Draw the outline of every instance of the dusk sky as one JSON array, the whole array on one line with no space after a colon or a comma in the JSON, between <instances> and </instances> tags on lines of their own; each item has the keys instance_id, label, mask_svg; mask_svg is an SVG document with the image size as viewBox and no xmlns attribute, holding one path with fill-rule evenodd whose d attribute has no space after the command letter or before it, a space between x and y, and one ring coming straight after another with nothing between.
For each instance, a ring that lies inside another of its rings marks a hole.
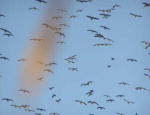
<instances>
[{"instance_id":1,"label":"dusk sky","mask_svg":"<svg viewBox=\"0 0 150 115\"><path fill-rule=\"evenodd\" d=\"M93 0L90 2L87 0L45 0L45 2L40 2L36 0L0 0L0 115L118 115L150 115L150 5L150 0L128 0L124 1L120 0ZM26 108L23 108L23 105L30 105ZM144 3L148 3L149 5L145 7ZM6 98L13 100L7 102ZM45 110L43 111L39 110L39 108ZM92 29L96 32L91 32ZM122 97L117 96L122 94Z\"/></svg>"}]
</instances>

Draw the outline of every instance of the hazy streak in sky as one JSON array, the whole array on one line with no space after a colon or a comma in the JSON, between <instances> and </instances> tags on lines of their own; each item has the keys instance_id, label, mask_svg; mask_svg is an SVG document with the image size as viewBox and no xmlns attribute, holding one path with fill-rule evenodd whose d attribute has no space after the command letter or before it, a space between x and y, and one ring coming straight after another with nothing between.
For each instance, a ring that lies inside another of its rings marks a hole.
<instances>
[{"instance_id":1,"label":"hazy streak in sky","mask_svg":"<svg viewBox=\"0 0 150 115\"><path fill-rule=\"evenodd\" d=\"M67 1L69 0L63 2L59 0L55 0L50 2L47 4L43 4L48 7L47 8L44 13L43 16L39 16L44 18L38 20L37 22L38 22L33 33L33 35L31 35L31 38L27 38L27 39L36 38L44 39L45 40L40 42L34 41L30 41L32 42L30 46L27 46L25 52L27 52L26 57L28 57L28 62L23 63L23 68L21 68L19 84L19 89L25 89L30 91L32 93L28 94L35 98L35 94L37 96L38 92L39 94L41 90L39 89L42 89L42 85L46 83L45 80L47 79L46 75L51 76L52 74L53 73L48 73L42 70L47 69L52 69L48 66L46 67L43 65L41 65L35 61L40 61L46 64L53 62L53 59L57 54L59 52L56 46L55 45L58 40L58 39L60 36L56 34L54 34L55 31L45 27L45 26L41 24L45 23L48 24L53 27L58 27L60 28L59 24L62 23L67 23L65 19L65 18L67 15L67 13L63 13L59 11L58 10L58 9L62 9L69 10L70 5L71 1ZM59 20L52 19L53 16L59 16L64 17L61 19L57 19ZM41 81L40 81L36 79L41 77L45 78ZM26 95L29 99L29 96L25 94L23 96L26 98ZM61 2L61 4L58 4L58 2ZM62 27L64 31L64 29L62 26L61 29ZM35 36L37 37L32 37ZM33 99L32 97L31 100Z\"/></svg>"}]
</instances>

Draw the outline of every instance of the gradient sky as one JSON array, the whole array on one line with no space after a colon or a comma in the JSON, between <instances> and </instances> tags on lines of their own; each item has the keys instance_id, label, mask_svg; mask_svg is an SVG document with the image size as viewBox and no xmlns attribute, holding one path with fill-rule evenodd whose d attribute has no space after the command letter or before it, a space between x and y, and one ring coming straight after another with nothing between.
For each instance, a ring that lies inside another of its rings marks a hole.
<instances>
[{"instance_id":1,"label":"gradient sky","mask_svg":"<svg viewBox=\"0 0 150 115\"><path fill-rule=\"evenodd\" d=\"M9 37L2 35L5 33L0 29L0 53L2 54L0 57L4 56L9 58L9 61L7 60L0 59L0 86L0 99L7 98L14 100L14 102L7 102L3 100L0 100L0 115L33 115L36 113L40 113L43 115L48 115L55 112L61 115L87 115L91 114L98 115L116 115L117 112L126 115L135 115L136 112L139 115L150 115L150 79L143 74L150 74L149 71L143 70L150 67L150 49L145 49L146 45L140 42L143 41L150 42L150 7L144 7L143 2L150 3L150 0L139 1L135 0L128 0L124 1L116 0L94 0L90 3L81 3L74 0L46 0L47 4L38 2L34 0L0 0L0 14L5 14L5 17L0 17L0 27L11 31L14 36ZM100 9L111 9L116 3L122 7L116 7L110 14L111 16L107 19L102 18ZM42 25L44 22L54 27L58 27L62 28L61 31L67 37L60 36L54 33L54 31ZM34 113L26 111L22 108L21 109L10 106L11 104L22 105L30 105L30 109L34 110ZM86 30L92 29L103 35L107 38L111 39L115 42L108 41L101 38L94 37L95 34ZM38 64L36 61L41 61L47 64L51 62L54 62L58 64L50 67ZM73 55L77 55L76 60L72 60L76 63L68 63L65 59ZM89 104L88 101L96 101L101 106L106 108L103 110L97 109L98 105ZM106 43L113 44L110 46L92 46L98 43ZM108 98L103 96L107 94L111 96L111 99L116 100L113 102L106 102ZM28 40L32 38L40 38L46 40L41 42ZM93 16L99 18L99 20L90 20L87 15ZM87 103L88 106L75 102L75 100L80 100ZM136 18L129 14L132 13L142 15L142 17ZM94 81L88 86L81 86L82 83L86 83L89 81ZM86 94L90 90L94 90L93 95L88 97ZM20 89L27 89L31 94L18 91ZM137 90L134 88L142 86L148 90ZM63 27L58 24L67 23L71 27ZM118 83L123 82L128 82L128 86L119 85ZM54 73L54 74L43 71L45 69L51 69ZM122 99L124 99L134 102L134 104L128 104ZM41 112L35 109L38 108L42 108L46 110L46 112ZM29 10L29 8L36 6L40 10ZM105 26L110 28L110 30L105 30L98 26ZM29 60L25 62L17 61L22 58L25 58ZM55 16L62 16L62 19L51 19ZM65 41L67 44L58 44L57 41ZM78 68L78 71L72 71L67 68ZM138 62L127 61L127 59L136 59ZM68 11L62 13L57 9L63 9ZM115 97L120 94L125 95L125 97ZM83 12L75 12L79 9L83 9ZM70 18L71 15L76 15L76 18ZM44 78L40 81L36 79L40 77ZM57 99L62 99L58 104L56 101ZM54 89L50 91L49 87L54 87ZM54 93L57 97L51 98ZM110 59L114 57L114 62ZM110 68L106 67L111 64Z\"/></svg>"}]
</instances>

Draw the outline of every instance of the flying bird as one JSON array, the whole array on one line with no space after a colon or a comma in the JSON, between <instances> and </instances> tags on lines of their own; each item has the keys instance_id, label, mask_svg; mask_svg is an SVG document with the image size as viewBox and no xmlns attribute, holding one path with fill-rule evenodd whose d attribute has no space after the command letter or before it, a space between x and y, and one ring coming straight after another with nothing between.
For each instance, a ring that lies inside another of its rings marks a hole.
<instances>
[{"instance_id":1,"label":"flying bird","mask_svg":"<svg viewBox=\"0 0 150 115\"><path fill-rule=\"evenodd\" d=\"M66 36L62 33L60 32L56 32L54 33L61 35L59 36L64 36L64 37Z\"/></svg>"},{"instance_id":2,"label":"flying bird","mask_svg":"<svg viewBox=\"0 0 150 115\"><path fill-rule=\"evenodd\" d=\"M126 97L123 95L118 95L115 97Z\"/></svg>"},{"instance_id":3,"label":"flying bird","mask_svg":"<svg viewBox=\"0 0 150 115\"><path fill-rule=\"evenodd\" d=\"M139 62L135 59L127 59L127 61L135 62Z\"/></svg>"},{"instance_id":4,"label":"flying bird","mask_svg":"<svg viewBox=\"0 0 150 115\"><path fill-rule=\"evenodd\" d=\"M31 93L29 91L24 89L21 89L17 91L23 91L24 93L28 92L26 93Z\"/></svg>"},{"instance_id":5,"label":"flying bird","mask_svg":"<svg viewBox=\"0 0 150 115\"><path fill-rule=\"evenodd\" d=\"M53 93L52 98L57 96L55 95L57 94L54 94Z\"/></svg>"},{"instance_id":6,"label":"flying bird","mask_svg":"<svg viewBox=\"0 0 150 115\"><path fill-rule=\"evenodd\" d=\"M128 85L130 84L124 82L120 82L119 84Z\"/></svg>"},{"instance_id":7,"label":"flying bird","mask_svg":"<svg viewBox=\"0 0 150 115\"><path fill-rule=\"evenodd\" d=\"M39 9L35 7L31 7L31 8L28 9L30 10L39 10Z\"/></svg>"},{"instance_id":8,"label":"flying bird","mask_svg":"<svg viewBox=\"0 0 150 115\"><path fill-rule=\"evenodd\" d=\"M51 72L53 75L54 73L52 70L48 69L44 69L44 71Z\"/></svg>"},{"instance_id":9,"label":"flying bird","mask_svg":"<svg viewBox=\"0 0 150 115\"><path fill-rule=\"evenodd\" d=\"M111 101L110 102L116 101L112 99L108 99L108 100L105 101L107 102Z\"/></svg>"},{"instance_id":10,"label":"flying bird","mask_svg":"<svg viewBox=\"0 0 150 115\"><path fill-rule=\"evenodd\" d=\"M98 26L104 28L106 31L107 29L110 30L108 27L104 26Z\"/></svg>"},{"instance_id":11,"label":"flying bird","mask_svg":"<svg viewBox=\"0 0 150 115\"><path fill-rule=\"evenodd\" d=\"M42 0L35 0L38 1L40 3L48 3L46 1Z\"/></svg>"},{"instance_id":12,"label":"flying bird","mask_svg":"<svg viewBox=\"0 0 150 115\"><path fill-rule=\"evenodd\" d=\"M0 57L0 59L9 60L7 57Z\"/></svg>"},{"instance_id":13,"label":"flying bird","mask_svg":"<svg viewBox=\"0 0 150 115\"><path fill-rule=\"evenodd\" d=\"M71 15L70 18L76 18L78 16L74 15Z\"/></svg>"},{"instance_id":14,"label":"flying bird","mask_svg":"<svg viewBox=\"0 0 150 115\"><path fill-rule=\"evenodd\" d=\"M85 16L89 18L92 20L95 20L93 19L98 20L99 20L99 18L91 16L87 16L89 15Z\"/></svg>"},{"instance_id":15,"label":"flying bird","mask_svg":"<svg viewBox=\"0 0 150 115\"><path fill-rule=\"evenodd\" d=\"M62 99L59 99L55 101L59 103L61 100Z\"/></svg>"},{"instance_id":16,"label":"flying bird","mask_svg":"<svg viewBox=\"0 0 150 115\"><path fill-rule=\"evenodd\" d=\"M143 17L141 15L137 15L137 14L130 13L130 15L134 16L135 18L138 17Z\"/></svg>"},{"instance_id":17,"label":"flying bird","mask_svg":"<svg viewBox=\"0 0 150 115\"><path fill-rule=\"evenodd\" d=\"M67 10L59 9L58 10L62 12L67 12Z\"/></svg>"},{"instance_id":18,"label":"flying bird","mask_svg":"<svg viewBox=\"0 0 150 115\"><path fill-rule=\"evenodd\" d=\"M101 109L101 110L106 108L100 106L98 107L97 108L97 109Z\"/></svg>"},{"instance_id":19,"label":"flying bird","mask_svg":"<svg viewBox=\"0 0 150 115\"><path fill-rule=\"evenodd\" d=\"M95 33L99 33L97 31L89 29L89 30L86 31L91 31L93 33L94 32Z\"/></svg>"},{"instance_id":20,"label":"flying bird","mask_svg":"<svg viewBox=\"0 0 150 115\"><path fill-rule=\"evenodd\" d=\"M0 13L0 17L5 17L5 15L1 14Z\"/></svg>"},{"instance_id":21,"label":"flying bird","mask_svg":"<svg viewBox=\"0 0 150 115\"><path fill-rule=\"evenodd\" d=\"M41 108L37 108L36 110L45 111L46 113L46 110Z\"/></svg>"},{"instance_id":22,"label":"flying bird","mask_svg":"<svg viewBox=\"0 0 150 115\"><path fill-rule=\"evenodd\" d=\"M141 3L144 4L144 7L150 7L150 3Z\"/></svg>"},{"instance_id":23,"label":"flying bird","mask_svg":"<svg viewBox=\"0 0 150 115\"><path fill-rule=\"evenodd\" d=\"M51 87L49 89L51 90L55 87Z\"/></svg>"},{"instance_id":24,"label":"flying bird","mask_svg":"<svg viewBox=\"0 0 150 115\"><path fill-rule=\"evenodd\" d=\"M29 60L27 59L20 59L17 61L23 61L24 62Z\"/></svg>"},{"instance_id":25,"label":"flying bird","mask_svg":"<svg viewBox=\"0 0 150 115\"><path fill-rule=\"evenodd\" d=\"M87 105L85 102L77 100L74 101L77 102L81 104Z\"/></svg>"},{"instance_id":26,"label":"flying bird","mask_svg":"<svg viewBox=\"0 0 150 115\"><path fill-rule=\"evenodd\" d=\"M7 98L4 98L0 100L6 100L8 102L10 101L15 102L11 99Z\"/></svg>"},{"instance_id":27,"label":"flying bird","mask_svg":"<svg viewBox=\"0 0 150 115\"><path fill-rule=\"evenodd\" d=\"M61 115L58 113L51 113L48 115Z\"/></svg>"},{"instance_id":28,"label":"flying bird","mask_svg":"<svg viewBox=\"0 0 150 115\"><path fill-rule=\"evenodd\" d=\"M130 103L134 104L134 102L129 101L125 99L123 100L126 101L129 105Z\"/></svg>"}]
</instances>

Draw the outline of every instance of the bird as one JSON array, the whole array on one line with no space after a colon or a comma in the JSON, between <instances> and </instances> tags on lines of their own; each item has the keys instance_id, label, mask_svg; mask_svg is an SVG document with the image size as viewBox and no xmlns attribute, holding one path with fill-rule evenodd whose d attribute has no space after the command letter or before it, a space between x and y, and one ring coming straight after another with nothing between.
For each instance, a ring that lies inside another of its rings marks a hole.
<instances>
[{"instance_id":1,"label":"bird","mask_svg":"<svg viewBox=\"0 0 150 115\"><path fill-rule=\"evenodd\" d=\"M106 66L109 68L112 66L110 65Z\"/></svg>"},{"instance_id":2,"label":"bird","mask_svg":"<svg viewBox=\"0 0 150 115\"><path fill-rule=\"evenodd\" d=\"M36 79L39 80L40 80L40 81L44 78L42 77Z\"/></svg>"},{"instance_id":3,"label":"bird","mask_svg":"<svg viewBox=\"0 0 150 115\"><path fill-rule=\"evenodd\" d=\"M150 68L146 68L143 70L148 70L150 73Z\"/></svg>"},{"instance_id":4,"label":"bird","mask_svg":"<svg viewBox=\"0 0 150 115\"><path fill-rule=\"evenodd\" d=\"M130 15L134 16L135 18L138 17L143 17L141 15L137 15L137 14L130 13Z\"/></svg>"},{"instance_id":5,"label":"bird","mask_svg":"<svg viewBox=\"0 0 150 115\"><path fill-rule=\"evenodd\" d=\"M32 112L36 112L33 110L29 109L25 109L25 111Z\"/></svg>"},{"instance_id":6,"label":"bird","mask_svg":"<svg viewBox=\"0 0 150 115\"><path fill-rule=\"evenodd\" d=\"M124 114L116 112L118 113L116 114L123 115L124 115Z\"/></svg>"},{"instance_id":7,"label":"bird","mask_svg":"<svg viewBox=\"0 0 150 115\"><path fill-rule=\"evenodd\" d=\"M78 16L74 15L71 15L70 18L76 18Z\"/></svg>"},{"instance_id":8,"label":"bird","mask_svg":"<svg viewBox=\"0 0 150 115\"><path fill-rule=\"evenodd\" d=\"M38 1L40 3L48 3L46 1L42 0L35 0Z\"/></svg>"},{"instance_id":9,"label":"bird","mask_svg":"<svg viewBox=\"0 0 150 115\"><path fill-rule=\"evenodd\" d=\"M115 97L126 97L123 95L118 95Z\"/></svg>"},{"instance_id":10,"label":"bird","mask_svg":"<svg viewBox=\"0 0 150 115\"><path fill-rule=\"evenodd\" d=\"M58 10L62 12L67 12L67 10L59 9Z\"/></svg>"},{"instance_id":11,"label":"bird","mask_svg":"<svg viewBox=\"0 0 150 115\"><path fill-rule=\"evenodd\" d=\"M5 17L5 15L1 14L0 13L0 17Z\"/></svg>"},{"instance_id":12,"label":"bird","mask_svg":"<svg viewBox=\"0 0 150 115\"><path fill-rule=\"evenodd\" d=\"M10 105L10 106L16 107L14 108L22 108L20 106L14 104Z\"/></svg>"},{"instance_id":13,"label":"bird","mask_svg":"<svg viewBox=\"0 0 150 115\"><path fill-rule=\"evenodd\" d=\"M62 99L59 99L55 101L59 103L61 100Z\"/></svg>"},{"instance_id":14,"label":"bird","mask_svg":"<svg viewBox=\"0 0 150 115\"><path fill-rule=\"evenodd\" d=\"M89 2L85 0L75 0L82 3L85 2Z\"/></svg>"},{"instance_id":15,"label":"bird","mask_svg":"<svg viewBox=\"0 0 150 115\"><path fill-rule=\"evenodd\" d=\"M94 38L95 37L97 37L101 38L101 36L104 40L105 38L102 34L98 33L100 34L95 34Z\"/></svg>"},{"instance_id":16,"label":"bird","mask_svg":"<svg viewBox=\"0 0 150 115\"><path fill-rule=\"evenodd\" d=\"M116 59L115 58L111 58L112 61Z\"/></svg>"},{"instance_id":17,"label":"bird","mask_svg":"<svg viewBox=\"0 0 150 115\"><path fill-rule=\"evenodd\" d=\"M28 92L26 93L31 93L29 91L24 89L21 89L17 91L23 91L24 93Z\"/></svg>"},{"instance_id":18,"label":"bird","mask_svg":"<svg viewBox=\"0 0 150 115\"><path fill-rule=\"evenodd\" d=\"M57 94L54 94L53 93L52 98L57 96L55 95Z\"/></svg>"},{"instance_id":19,"label":"bird","mask_svg":"<svg viewBox=\"0 0 150 115\"><path fill-rule=\"evenodd\" d=\"M23 107L25 110L25 108L29 108L31 106L27 105L22 105L19 107Z\"/></svg>"},{"instance_id":20,"label":"bird","mask_svg":"<svg viewBox=\"0 0 150 115\"><path fill-rule=\"evenodd\" d=\"M108 27L104 26L98 26L104 28L106 30L110 30Z\"/></svg>"},{"instance_id":21,"label":"bird","mask_svg":"<svg viewBox=\"0 0 150 115\"><path fill-rule=\"evenodd\" d=\"M57 20L63 17L59 16L55 16L53 17L52 18L52 19L56 19Z\"/></svg>"},{"instance_id":22,"label":"bird","mask_svg":"<svg viewBox=\"0 0 150 115\"><path fill-rule=\"evenodd\" d=\"M134 89L139 90L143 90L141 89L146 90L148 90L146 88L142 87L137 87Z\"/></svg>"},{"instance_id":23,"label":"bird","mask_svg":"<svg viewBox=\"0 0 150 115\"><path fill-rule=\"evenodd\" d=\"M37 115L43 115L40 113L34 113Z\"/></svg>"},{"instance_id":24,"label":"bird","mask_svg":"<svg viewBox=\"0 0 150 115\"><path fill-rule=\"evenodd\" d=\"M9 60L7 57L0 57L0 59Z\"/></svg>"},{"instance_id":25,"label":"bird","mask_svg":"<svg viewBox=\"0 0 150 115\"><path fill-rule=\"evenodd\" d=\"M58 113L51 113L48 115L61 115Z\"/></svg>"},{"instance_id":26,"label":"bird","mask_svg":"<svg viewBox=\"0 0 150 115\"><path fill-rule=\"evenodd\" d=\"M44 63L40 61L35 61L38 63L42 65L46 65Z\"/></svg>"},{"instance_id":27,"label":"bird","mask_svg":"<svg viewBox=\"0 0 150 115\"><path fill-rule=\"evenodd\" d=\"M102 95L108 98L111 98L111 96L107 95Z\"/></svg>"},{"instance_id":28,"label":"bird","mask_svg":"<svg viewBox=\"0 0 150 115\"><path fill-rule=\"evenodd\" d=\"M105 108L100 106L98 107L96 108L98 109L105 109Z\"/></svg>"},{"instance_id":29,"label":"bird","mask_svg":"<svg viewBox=\"0 0 150 115\"><path fill-rule=\"evenodd\" d=\"M83 10L84 9L79 9L75 12L82 12Z\"/></svg>"},{"instance_id":30,"label":"bird","mask_svg":"<svg viewBox=\"0 0 150 115\"><path fill-rule=\"evenodd\" d=\"M59 36L64 36L64 37L66 36L62 33L60 32L56 32L54 33L61 35Z\"/></svg>"},{"instance_id":31,"label":"bird","mask_svg":"<svg viewBox=\"0 0 150 115\"><path fill-rule=\"evenodd\" d=\"M55 87L49 87L50 91L51 90Z\"/></svg>"},{"instance_id":32,"label":"bird","mask_svg":"<svg viewBox=\"0 0 150 115\"><path fill-rule=\"evenodd\" d=\"M144 7L150 7L150 3L141 3L144 4Z\"/></svg>"},{"instance_id":33,"label":"bird","mask_svg":"<svg viewBox=\"0 0 150 115\"><path fill-rule=\"evenodd\" d=\"M41 108L37 108L36 110L45 111L46 113L46 110Z\"/></svg>"},{"instance_id":34,"label":"bird","mask_svg":"<svg viewBox=\"0 0 150 115\"><path fill-rule=\"evenodd\" d=\"M58 24L61 26L65 26L70 27L70 26L64 23L65 24Z\"/></svg>"},{"instance_id":35,"label":"bird","mask_svg":"<svg viewBox=\"0 0 150 115\"><path fill-rule=\"evenodd\" d=\"M47 66L58 65L57 63L52 62L50 63L44 65Z\"/></svg>"},{"instance_id":36,"label":"bird","mask_svg":"<svg viewBox=\"0 0 150 115\"><path fill-rule=\"evenodd\" d=\"M150 80L150 75L149 74L145 74L144 72L145 77L146 75Z\"/></svg>"},{"instance_id":37,"label":"bird","mask_svg":"<svg viewBox=\"0 0 150 115\"><path fill-rule=\"evenodd\" d=\"M54 73L52 70L48 69L44 69L44 71L51 72L53 75Z\"/></svg>"},{"instance_id":38,"label":"bird","mask_svg":"<svg viewBox=\"0 0 150 115\"><path fill-rule=\"evenodd\" d=\"M107 102L111 101L110 102L116 101L112 99L108 99L108 100L105 101Z\"/></svg>"},{"instance_id":39,"label":"bird","mask_svg":"<svg viewBox=\"0 0 150 115\"><path fill-rule=\"evenodd\" d=\"M75 100L75 102L79 102L81 104L88 105L84 102L79 100Z\"/></svg>"},{"instance_id":40,"label":"bird","mask_svg":"<svg viewBox=\"0 0 150 115\"><path fill-rule=\"evenodd\" d=\"M94 32L95 33L99 33L97 31L89 29L89 30L86 31L91 31L93 33Z\"/></svg>"},{"instance_id":41,"label":"bird","mask_svg":"<svg viewBox=\"0 0 150 115\"><path fill-rule=\"evenodd\" d=\"M99 105L97 102L93 101L88 101L88 103L93 104Z\"/></svg>"},{"instance_id":42,"label":"bird","mask_svg":"<svg viewBox=\"0 0 150 115\"><path fill-rule=\"evenodd\" d=\"M13 34L11 32L3 28L0 28L0 29L6 33Z\"/></svg>"},{"instance_id":43,"label":"bird","mask_svg":"<svg viewBox=\"0 0 150 115\"><path fill-rule=\"evenodd\" d=\"M17 61L23 61L24 62L29 60L27 59L20 59Z\"/></svg>"},{"instance_id":44,"label":"bird","mask_svg":"<svg viewBox=\"0 0 150 115\"><path fill-rule=\"evenodd\" d=\"M66 44L66 42L62 41L58 41L55 43Z\"/></svg>"},{"instance_id":45,"label":"bird","mask_svg":"<svg viewBox=\"0 0 150 115\"><path fill-rule=\"evenodd\" d=\"M67 68L70 70L74 71L78 71L78 69L76 68Z\"/></svg>"},{"instance_id":46,"label":"bird","mask_svg":"<svg viewBox=\"0 0 150 115\"><path fill-rule=\"evenodd\" d=\"M121 7L121 6L116 4L112 7L114 8L117 7Z\"/></svg>"},{"instance_id":47,"label":"bird","mask_svg":"<svg viewBox=\"0 0 150 115\"><path fill-rule=\"evenodd\" d=\"M125 99L123 100L126 101L129 105L130 103L134 104L134 102L129 101Z\"/></svg>"},{"instance_id":48,"label":"bird","mask_svg":"<svg viewBox=\"0 0 150 115\"><path fill-rule=\"evenodd\" d=\"M119 84L128 85L130 84L124 82L120 82Z\"/></svg>"},{"instance_id":49,"label":"bird","mask_svg":"<svg viewBox=\"0 0 150 115\"><path fill-rule=\"evenodd\" d=\"M15 102L11 99L7 98L4 98L0 100L6 100L7 102L12 101L10 102Z\"/></svg>"},{"instance_id":50,"label":"bird","mask_svg":"<svg viewBox=\"0 0 150 115\"><path fill-rule=\"evenodd\" d=\"M135 59L127 59L127 61L135 62L139 62Z\"/></svg>"},{"instance_id":51,"label":"bird","mask_svg":"<svg viewBox=\"0 0 150 115\"><path fill-rule=\"evenodd\" d=\"M48 24L44 23L41 25L43 25L47 28L53 28Z\"/></svg>"},{"instance_id":52,"label":"bird","mask_svg":"<svg viewBox=\"0 0 150 115\"><path fill-rule=\"evenodd\" d=\"M4 35L9 36L7 37L13 36L15 36L10 33L6 33L2 35Z\"/></svg>"},{"instance_id":53,"label":"bird","mask_svg":"<svg viewBox=\"0 0 150 115\"><path fill-rule=\"evenodd\" d=\"M86 17L90 18L92 20L99 20L99 18L87 15Z\"/></svg>"},{"instance_id":54,"label":"bird","mask_svg":"<svg viewBox=\"0 0 150 115\"><path fill-rule=\"evenodd\" d=\"M31 7L31 8L28 9L30 10L39 10L39 9L35 7Z\"/></svg>"}]
</instances>

